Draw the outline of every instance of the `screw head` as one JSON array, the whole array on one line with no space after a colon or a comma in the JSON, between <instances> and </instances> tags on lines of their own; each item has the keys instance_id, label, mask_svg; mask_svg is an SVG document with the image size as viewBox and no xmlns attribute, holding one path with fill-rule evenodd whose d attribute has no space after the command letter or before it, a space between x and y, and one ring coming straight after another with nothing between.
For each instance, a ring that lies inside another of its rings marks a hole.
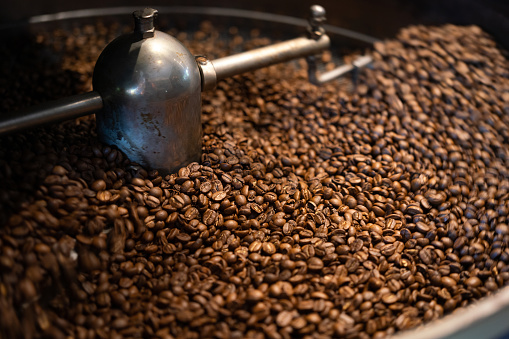
<instances>
[{"instance_id":1,"label":"screw head","mask_svg":"<svg viewBox=\"0 0 509 339\"><path fill-rule=\"evenodd\" d=\"M325 20L326 13L325 8L319 5L312 5L310 8L311 17L315 20L321 20L319 21Z\"/></svg>"},{"instance_id":2,"label":"screw head","mask_svg":"<svg viewBox=\"0 0 509 339\"><path fill-rule=\"evenodd\" d=\"M196 58L195 59L198 64L202 65L206 65L208 61L207 57L203 55L198 55L194 57Z\"/></svg>"}]
</instances>

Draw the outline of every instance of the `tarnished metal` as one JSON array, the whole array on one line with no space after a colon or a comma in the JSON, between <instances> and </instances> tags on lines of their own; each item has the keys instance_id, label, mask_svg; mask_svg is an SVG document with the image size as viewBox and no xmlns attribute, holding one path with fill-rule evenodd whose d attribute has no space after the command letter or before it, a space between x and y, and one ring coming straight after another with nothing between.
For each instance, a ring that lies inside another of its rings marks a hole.
<instances>
[{"instance_id":1,"label":"tarnished metal","mask_svg":"<svg viewBox=\"0 0 509 339\"><path fill-rule=\"evenodd\" d=\"M155 30L152 38L140 38L140 31L121 36L109 44L101 54L94 69L93 88L100 93L104 102L104 107L97 115L98 134L103 142L117 146L132 160L150 168L157 169L165 173L172 172L191 162L200 160L201 152L201 88L200 73L194 57L179 41L165 33Z\"/></svg>"}]
</instances>

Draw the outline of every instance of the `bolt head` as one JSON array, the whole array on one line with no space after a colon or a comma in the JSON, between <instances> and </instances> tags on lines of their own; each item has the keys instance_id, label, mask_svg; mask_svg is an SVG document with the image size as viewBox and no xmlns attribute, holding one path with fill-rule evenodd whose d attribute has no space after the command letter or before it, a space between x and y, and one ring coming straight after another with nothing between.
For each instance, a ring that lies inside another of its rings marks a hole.
<instances>
[{"instance_id":1,"label":"bolt head","mask_svg":"<svg viewBox=\"0 0 509 339\"><path fill-rule=\"evenodd\" d=\"M325 11L324 7L323 7L319 5L313 5L310 7L311 17L314 19L324 20L326 15L326 11Z\"/></svg>"},{"instance_id":2,"label":"bolt head","mask_svg":"<svg viewBox=\"0 0 509 339\"><path fill-rule=\"evenodd\" d=\"M144 8L146 9L134 11L133 15L135 23L135 32L143 39L151 38L154 37L155 28L154 27L154 19L159 11L151 8Z\"/></svg>"},{"instance_id":3,"label":"bolt head","mask_svg":"<svg viewBox=\"0 0 509 339\"><path fill-rule=\"evenodd\" d=\"M195 56L195 59L198 64L202 65L206 65L208 61L209 60L205 57L207 56L201 55L197 55L199 56Z\"/></svg>"},{"instance_id":4,"label":"bolt head","mask_svg":"<svg viewBox=\"0 0 509 339\"><path fill-rule=\"evenodd\" d=\"M149 8L145 8L142 10L137 10L133 12L133 16L137 19L145 19L152 18L156 16L158 12L156 9Z\"/></svg>"}]
</instances>

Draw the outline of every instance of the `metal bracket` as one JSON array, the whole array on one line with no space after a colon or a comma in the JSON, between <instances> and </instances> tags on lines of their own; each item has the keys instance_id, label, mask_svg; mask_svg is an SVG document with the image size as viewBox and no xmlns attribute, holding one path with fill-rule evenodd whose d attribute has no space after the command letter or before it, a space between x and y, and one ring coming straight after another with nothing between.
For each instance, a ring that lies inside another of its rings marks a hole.
<instances>
[{"instance_id":1,"label":"metal bracket","mask_svg":"<svg viewBox=\"0 0 509 339\"><path fill-rule=\"evenodd\" d=\"M308 77L310 82L316 85L320 85L327 82L342 76L350 72L356 72L361 68L368 66L372 62L372 58L366 55L358 58L351 64L342 65L332 70L318 75L316 55L308 55L306 59L308 66ZM317 40L326 33L323 27L326 17L325 18L326 13L324 7L317 5L313 5L310 9L310 14L308 30L308 37Z\"/></svg>"},{"instance_id":2,"label":"metal bracket","mask_svg":"<svg viewBox=\"0 0 509 339\"><path fill-rule=\"evenodd\" d=\"M308 77L310 82L316 85L320 85L338 78L352 72L355 78L359 69L369 66L373 60L371 56L367 55L364 55L357 58L350 64L346 64L339 66L332 70L318 75L316 57L314 56L310 56L306 58L308 65Z\"/></svg>"},{"instance_id":3,"label":"metal bracket","mask_svg":"<svg viewBox=\"0 0 509 339\"><path fill-rule=\"evenodd\" d=\"M194 57L199 68L201 77L201 91L212 90L216 88L217 82L217 76L216 71L213 64L206 56L199 55Z\"/></svg>"}]
</instances>

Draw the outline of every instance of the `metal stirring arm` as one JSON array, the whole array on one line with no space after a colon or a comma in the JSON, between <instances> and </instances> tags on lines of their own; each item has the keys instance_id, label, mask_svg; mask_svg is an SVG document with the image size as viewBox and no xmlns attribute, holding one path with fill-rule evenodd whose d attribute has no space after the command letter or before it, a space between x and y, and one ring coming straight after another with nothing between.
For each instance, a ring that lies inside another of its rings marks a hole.
<instances>
[{"instance_id":1,"label":"metal stirring arm","mask_svg":"<svg viewBox=\"0 0 509 339\"><path fill-rule=\"evenodd\" d=\"M12 113L4 114L0 117L0 135L6 134L17 131L31 128L50 123L72 119L88 115L102 109L103 103L101 96L98 92L93 91L52 101Z\"/></svg>"},{"instance_id":2,"label":"metal stirring arm","mask_svg":"<svg viewBox=\"0 0 509 339\"><path fill-rule=\"evenodd\" d=\"M251 71L305 56L308 64L308 75L310 82L316 85L320 85L333 80L351 72L367 66L372 62L371 56L362 56L358 58L351 64L342 65L332 70L318 75L316 55L330 48L330 39L325 33L323 26L325 19L325 11L323 7L318 5L313 5L310 9L310 14L308 30L308 37L302 37L237 54L214 60L209 60L204 56L197 56L196 60L200 69L202 80L202 91L214 89L218 81L229 77Z\"/></svg>"},{"instance_id":3,"label":"metal stirring arm","mask_svg":"<svg viewBox=\"0 0 509 339\"><path fill-rule=\"evenodd\" d=\"M322 27L325 20L325 11L322 6L314 5L311 9L308 31L308 37L302 37L211 61L201 56L196 58L201 77L201 91L212 89L216 86L217 81L239 74L301 57L307 57L310 81L315 84L321 84L341 76L350 71L366 65L371 62L370 57L364 57L358 60L357 64L341 66L333 71L318 75L316 69L315 55L327 50L330 46L330 40ZM0 116L0 135L46 124L79 117L100 111L106 106L99 92L94 91L50 102L24 110ZM151 39L154 35L153 20L158 11L151 9L147 9L133 13L136 21L135 34L144 33L139 36L140 39Z\"/></svg>"},{"instance_id":4,"label":"metal stirring arm","mask_svg":"<svg viewBox=\"0 0 509 339\"><path fill-rule=\"evenodd\" d=\"M315 55L329 48L330 44L330 40L328 36L323 34L316 40L305 38L299 38L246 52L210 61L205 56L197 56L196 60L199 66L202 79L202 91L211 90L215 88L218 81L233 76L290 60L302 57L305 57L308 65L308 75L309 81L315 85L321 85L370 65L373 60L371 56L367 55L361 56L357 58L350 64L344 64L330 71L319 74Z\"/></svg>"},{"instance_id":5,"label":"metal stirring arm","mask_svg":"<svg viewBox=\"0 0 509 339\"><path fill-rule=\"evenodd\" d=\"M312 39L304 37L294 39L245 52L211 61L202 56L197 56L197 60L202 77L202 91L214 89L218 81L233 76L283 62L302 57L314 55L322 52L330 47L330 40L328 36L324 34L317 39Z\"/></svg>"},{"instance_id":6,"label":"metal stirring arm","mask_svg":"<svg viewBox=\"0 0 509 339\"><path fill-rule=\"evenodd\" d=\"M202 91L214 89L218 81L236 75L290 60L317 54L329 48L330 40L328 36L324 35L317 39L299 38L264 47L211 61L201 56L195 58L200 69L202 86ZM97 112L103 108L103 100L98 92L93 91L52 101L12 113L2 114L0 118L0 135L6 134L43 125L81 117Z\"/></svg>"},{"instance_id":7,"label":"metal stirring arm","mask_svg":"<svg viewBox=\"0 0 509 339\"><path fill-rule=\"evenodd\" d=\"M354 73L360 69L369 66L373 61L372 57L368 55L364 55L357 58L350 64L345 64L338 67L330 71L325 72L321 74L318 73L317 66L316 57L313 55L311 55L306 58L308 65L308 77L310 82L316 85L320 85L328 82L343 76L351 72Z\"/></svg>"}]
</instances>

